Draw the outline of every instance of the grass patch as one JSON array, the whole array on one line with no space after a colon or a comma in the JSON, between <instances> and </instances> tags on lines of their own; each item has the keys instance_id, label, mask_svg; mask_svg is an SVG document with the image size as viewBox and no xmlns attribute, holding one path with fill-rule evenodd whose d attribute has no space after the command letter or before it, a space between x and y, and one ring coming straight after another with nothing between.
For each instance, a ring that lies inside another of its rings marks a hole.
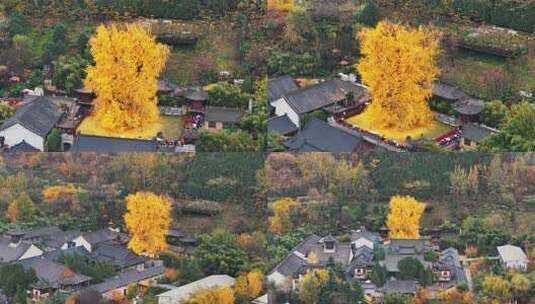
<instances>
[{"instance_id":1,"label":"grass patch","mask_svg":"<svg viewBox=\"0 0 535 304\"><path fill-rule=\"evenodd\" d=\"M183 130L183 121L182 117L176 116L160 116L158 121L152 125L141 130L137 130L121 132L111 132L108 130L101 128L93 116L87 116L82 122L78 128L77 131L84 135L89 135L124 138L139 139L152 139L160 132L162 132L165 138L172 139L180 138Z\"/></svg>"},{"instance_id":2,"label":"grass patch","mask_svg":"<svg viewBox=\"0 0 535 304\"><path fill-rule=\"evenodd\" d=\"M408 136L414 139L424 138L431 140L452 130L454 130L451 127L435 120L428 126L419 127L408 131L402 132L387 128L378 128L368 116L365 111L364 113L349 118L345 121L361 129L375 134L379 134L383 136L387 139L393 140L401 143L406 141Z\"/></svg>"},{"instance_id":3,"label":"grass patch","mask_svg":"<svg viewBox=\"0 0 535 304\"><path fill-rule=\"evenodd\" d=\"M234 29L233 23L224 19L214 23L201 21L181 22L180 26L186 26L198 37L198 41L196 45L192 47L177 47L173 49L168 60L167 67L163 76L181 85L190 85L198 82L198 75L202 65L209 66L216 70L227 70L234 71L239 66L237 44L238 46L238 34Z\"/></svg>"}]
</instances>

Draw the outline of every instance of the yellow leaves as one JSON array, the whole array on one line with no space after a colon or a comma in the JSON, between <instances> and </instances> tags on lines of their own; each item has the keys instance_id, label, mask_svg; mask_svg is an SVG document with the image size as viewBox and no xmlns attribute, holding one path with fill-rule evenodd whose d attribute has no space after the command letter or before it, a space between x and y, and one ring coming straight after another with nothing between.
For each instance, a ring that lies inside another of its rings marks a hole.
<instances>
[{"instance_id":1,"label":"yellow leaves","mask_svg":"<svg viewBox=\"0 0 535 304\"><path fill-rule=\"evenodd\" d=\"M439 299L445 304L471 304L475 302L475 298L474 294L468 291L463 292L458 290L458 289L454 287L447 290L443 291L439 293Z\"/></svg>"},{"instance_id":2,"label":"yellow leaves","mask_svg":"<svg viewBox=\"0 0 535 304\"><path fill-rule=\"evenodd\" d=\"M389 213L387 217L386 224L389 230L389 239L419 239L420 235L419 234L420 221L425 208L425 204L419 202L411 196L395 196L391 198Z\"/></svg>"},{"instance_id":3,"label":"yellow leaves","mask_svg":"<svg viewBox=\"0 0 535 304\"><path fill-rule=\"evenodd\" d=\"M81 188L77 188L72 184L69 184L65 185L61 185L48 187L44 190L42 191L43 199L47 202L51 202L56 201L61 198L71 198L76 194L81 191Z\"/></svg>"},{"instance_id":4,"label":"yellow leaves","mask_svg":"<svg viewBox=\"0 0 535 304\"><path fill-rule=\"evenodd\" d=\"M269 218L270 231L275 234L281 234L291 228L290 213L291 210L299 204L295 200L288 198L284 198L277 201L272 204L271 208L274 214L274 215Z\"/></svg>"},{"instance_id":5,"label":"yellow leaves","mask_svg":"<svg viewBox=\"0 0 535 304\"><path fill-rule=\"evenodd\" d=\"M239 275L236 281L236 285L235 290L238 295L249 300L257 298L262 292L264 288L264 278L263 274L259 271L253 271L246 274Z\"/></svg>"},{"instance_id":6,"label":"yellow leaves","mask_svg":"<svg viewBox=\"0 0 535 304\"><path fill-rule=\"evenodd\" d=\"M301 303L312 304L318 303L319 297L320 286L329 280L329 274L328 270L324 269L314 269L308 271L302 278L299 284L299 299Z\"/></svg>"},{"instance_id":7,"label":"yellow leaves","mask_svg":"<svg viewBox=\"0 0 535 304\"><path fill-rule=\"evenodd\" d=\"M102 128L117 132L130 130L141 129L156 122L159 115L156 96L157 88L157 78L164 68L170 51L167 46L157 43L154 38L141 25L134 24L121 28L115 25L108 27L101 25L90 41L91 51L96 65L88 67L85 86L94 90L97 96L95 103L94 116Z\"/></svg>"},{"instance_id":8,"label":"yellow leaves","mask_svg":"<svg viewBox=\"0 0 535 304\"><path fill-rule=\"evenodd\" d=\"M410 29L401 25L387 22L380 22L375 29L365 29L360 33L362 58L357 66L358 71L362 76L363 81L369 88L372 102L362 115L366 116L381 128L385 128L404 131L430 124L433 119L432 113L427 103L427 99L432 95L432 83L440 71L435 64L435 60L439 52L439 43L434 32L424 28Z\"/></svg>"},{"instance_id":9,"label":"yellow leaves","mask_svg":"<svg viewBox=\"0 0 535 304\"><path fill-rule=\"evenodd\" d=\"M511 285L508 281L499 276L495 275L487 275L483 280L482 287L484 292L489 298L494 299L504 300L509 298Z\"/></svg>"},{"instance_id":10,"label":"yellow leaves","mask_svg":"<svg viewBox=\"0 0 535 304\"><path fill-rule=\"evenodd\" d=\"M14 203L10 203L7 210L7 218L13 223L17 221L20 216L20 213L18 209L17 204L13 202Z\"/></svg>"},{"instance_id":11,"label":"yellow leaves","mask_svg":"<svg viewBox=\"0 0 535 304\"><path fill-rule=\"evenodd\" d=\"M311 252L307 258L307 262L310 264L315 265L319 263L319 260L317 256L313 251L312 254Z\"/></svg>"},{"instance_id":12,"label":"yellow leaves","mask_svg":"<svg viewBox=\"0 0 535 304\"><path fill-rule=\"evenodd\" d=\"M234 304L235 300L234 290L228 286L224 288L215 288L206 290L202 290L195 293L191 300L187 303L192 304Z\"/></svg>"},{"instance_id":13,"label":"yellow leaves","mask_svg":"<svg viewBox=\"0 0 535 304\"><path fill-rule=\"evenodd\" d=\"M294 6L294 0L268 0L267 2L267 6L268 10L272 10L279 11L288 12L293 10Z\"/></svg>"},{"instance_id":14,"label":"yellow leaves","mask_svg":"<svg viewBox=\"0 0 535 304\"><path fill-rule=\"evenodd\" d=\"M124 217L126 225L130 233L131 238L127 246L136 253L151 256L155 256L167 249L166 236L171 224L171 203L168 197L148 192L137 192L126 197L126 204L127 212Z\"/></svg>"}]
</instances>

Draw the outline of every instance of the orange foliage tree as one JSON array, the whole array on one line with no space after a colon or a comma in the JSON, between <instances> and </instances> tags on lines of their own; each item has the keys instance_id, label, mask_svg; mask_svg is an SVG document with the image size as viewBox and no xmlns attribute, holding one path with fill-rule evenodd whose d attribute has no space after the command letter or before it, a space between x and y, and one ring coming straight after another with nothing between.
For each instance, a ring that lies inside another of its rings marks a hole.
<instances>
[{"instance_id":1,"label":"orange foliage tree","mask_svg":"<svg viewBox=\"0 0 535 304\"><path fill-rule=\"evenodd\" d=\"M434 32L422 27L411 29L402 25L386 22L380 22L375 29L365 29L360 33L361 53L363 57L356 67L361 75L364 83L368 86L372 102L363 114L381 128L392 129L398 131L405 131L415 128L429 125L433 118L432 113L426 100L432 95L432 84L439 72L435 62L439 51L439 44L437 36Z\"/></svg>"},{"instance_id":2,"label":"orange foliage tree","mask_svg":"<svg viewBox=\"0 0 535 304\"><path fill-rule=\"evenodd\" d=\"M36 212L36 207L31 199L28 194L22 193L11 202L8 207L6 214L8 218L11 222L24 221L29 221L33 216Z\"/></svg>"},{"instance_id":3,"label":"orange foliage tree","mask_svg":"<svg viewBox=\"0 0 535 304\"><path fill-rule=\"evenodd\" d=\"M137 192L126 197L126 204L127 212L124 217L126 225L130 233L131 238L128 244L128 248L139 254L144 254L150 256L155 256L167 249L166 234L168 233L171 223L171 203L168 197L148 192Z\"/></svg>"},{"instance_id":4,"label":"orange foliage tree","mask_svg":"<svg viewBox=\"0 0 535 304\"><path fill-rule=\"evenodd\" d=\"M157 104L157 78L164 68L170 51L167 46L157 43L152 35L139 24L131 24L123 28L116 25L98 27L95 35L90 41L91 53L96 64L88 67L85 85L96 93L94 113L96 120L103 129L116 132L141 129L156 122L159 115Z\"/></svg>"},{"instance_id":5,"label":"orange foliage tree","mask_svg":"<svg viewBox=\"0 0 535 304\"><path fill-rule=\"evenodd\" d=\"M294 6L294 0L268 0L267 2L267 6L268 10L272 10L279 11L288 12L293 10Z\"/></svg>"},{"instance_id":6,"label":"orange foliage tree","mask_svg":"<svg viewBox=\"0 0 535 304\"><path fill-rule=\"evenodd\" d=\"M419 239L420 235L419 236L420 221L425 208L425 204L419 202L411 196L395 196L391 198L389 209L389 213L386 220L386 224L389 230L389 239Z\"/></svg>"}]
</instances>

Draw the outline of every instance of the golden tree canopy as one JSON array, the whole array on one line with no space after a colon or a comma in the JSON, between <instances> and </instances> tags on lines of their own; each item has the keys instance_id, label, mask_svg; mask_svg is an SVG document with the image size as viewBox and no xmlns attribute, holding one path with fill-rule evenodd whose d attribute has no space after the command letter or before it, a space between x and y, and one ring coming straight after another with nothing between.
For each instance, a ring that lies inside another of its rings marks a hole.
<instances>
[{"instance_id":1,"label":"golden tree canopy","mask_svg":"<svg viewBox=\"0 0 535 304\"><path fill-rule=\"evenodd\" d=\"M389 230L389 239L420 239L419 231L421 218L425 208L425 204L419 202L411 196L395 196L390 199L389 213L386 220L386 224Z\"/></svg>"},{"instance_id":2,"label":"golden tree canopy","mask_svg":"<svg viewBox=\"0 0 535 304\"><path fill-rule=\"evenodd\" d=\"M365 29L360 33L361 53L363 57L357 66L358 71L361 75L364 84L368 86L372 102L363 114L375 125L379 128L393 129L399 131L405 131L431 124L433 116L426 100L432 95L432 84L439 72L435 62L436 58L439 53L439 42L435 33L423 27L411 29L402 25L386 22L380 22L375 29Z\"/></svg>"},{"instance_id":3,"label":"golden tree canopy","mask_svg":"<svg viewBox=\"0 0 535 304\"><path fill-rule=\"evenodd\" d=\"M115 25L107 26L101 25L90 41L91 52L96 65L88 67L85 82L86 87L90 88L96 93L94 116L101 128L116 132L139 129L157 122L159 114L157 106L157 78L164 68L170 51L167 46L157 43L154 38L141 25L133 24L121 27Z\"/></svg>"},{"instance_id":4,"label":"golden tree canopy","mask_svg":"<svg viewBox=\"0 0 535 304\"><path fill-rule=\"evenodd\" d=\"M137 192L126 197L126 204L127 212L124 217L126 225L130 233L131 238L128 244L129 248L138 254L144 254L150 256L155 256L167 249L166 235L171 225L171 203L168 197L159 195L149 192Z\"/></svg>"},{"instance_id":5,"label":"golden tree canopy","mask_svg":"<svg viewBox=\"0 0 535 304\"><path fill-rule=\"evenodd\" d=\"M268 10L272 10L283 11L287 12L292 10L294 7L294 0L268 0L267 2L267 6Z\"/></svg>"},{"instance_id":6,"label":"golden tree canopy","mask_svg":"<svg viewBox=\"0 0 535 304\"><path fill-rule=\"evenodd\" d=\"M281 234L288 230L292 225L290 217L290 213L292 209L299 205L294 199L288 198L282 198L272 204L271 208L273 211L273 215L269 219L270 231L275 234Z\"/></svg>"},{"instance_id":7,"label":"golden tree canopy","mask_svg":"<svg viewBox=\"0 0 535 304\"><path fill-rule=\"evenodd\" d=\"M240 275L236 280L236 285L235 289L237 294L247 299L254 299L258 297L262 292L264 288L264 275L259 271L253 271L248 273Z\"/></svg>"},{"instance_id":8,"label":"golden tree canopy","mask_svg":"<svg viewBox=\"0 0 535 304\"><path fill-rule=\"evenodd\" d=\"M224 287L222 288L213 288L204 290L200 290L195 293L190 301L185 303L192 304L235 304L235 293L233 289L229 287Z\"/></svg>"}]
</instances>

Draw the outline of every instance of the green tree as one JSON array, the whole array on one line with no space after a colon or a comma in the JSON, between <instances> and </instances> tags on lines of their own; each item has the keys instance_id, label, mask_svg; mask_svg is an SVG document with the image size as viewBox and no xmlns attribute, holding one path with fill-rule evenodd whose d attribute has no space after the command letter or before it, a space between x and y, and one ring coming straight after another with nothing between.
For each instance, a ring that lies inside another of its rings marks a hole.
<instances>
[{"instance_id":1,"label":"green tree","mask_svg":"<svg viewBox=\"0 0 535 304\"><path fill-rule=\"evenodd\" d=\"M13 115L14 111L14 110L11 106L4 104L0 104L0 122L1 122L7 119Z\"/></svg>"},{"instance_id":2,"label":"green tree","mask_svg":"<svg viewBox=\"0 0 535 304\"><path fill-rule=\"evenodd\" d=\"M0 289L7 295L12 297L16 295L19 289L27 290L30 284L36 282L37 278L35 273L33 269L25 270L21 264L12 264L8 265L0 266L0 276L3 280L0 280Z\"/></svg>"},{"instance_id":3,"label":"green tree","mask_svg":"<svg viewBox=\"0 0 535 304\"><path fill-rule=\"evenodd\" d=\"M506 116L508 109L506 105L502 101L498 100L494 100L489 102L485 103L483 111L481 117L483 123L488 126L496 128L503 122Z\"/></svg>"},{"instance_id":4,"label":"green tree","mask_svg":"<svg viewBox=\"0 0 535 304\"><path fill-rule=\"evenodd\" d=\"M10 18L8 28L9 26L9 32L11 37L13 37L16 35L21 35L25 34L29 32L29 26L27 22L26 17L20 12L17 11L12 14Z\"/></svg>"},{"instance_id":5,"label":"green tree","mask_svg":"<svg viewBox=\"0 0 535 304\"><path fill-rule=\"evenodd\" d=\"M479 149L484 152L526 152L535 150L535 127L535 109L531 103L523 102L513 106L506 116L503 126L500 133L493 135L486 139L480 144Z\"/></svg>"},{"instance_id":6,"label":"green tree","mask_svg":"<svg viewBox=\"0 0 535 304\"><path fill-rule=\"evenodd\" d=\"M21 286L17 286L17 290L15 295L14 302L16 304L27 304L27 295L26 290L25 288Z\"/></svg>"},{"instance_id":7,"label":"green tree","mask_svg":"<svg viewBox=\"0 0 535 304\"><path fill-rule=\"evenodd\" d=\"M374 0L367 0L359 9L355 15L355 20L360 23L364 24L371 27L375 27L379 21L380 17L379 16L379 7L375 2Z\"/></svg>"},{"instance_id":8,"label":"green tree","mask_svg":"<svg viewBox=\"0 0 535 304\"><path fill-rule=\"evenodd\" d=\"M60 152L61 150L61 133L58 128L54 128L47 137L47 140L46 140L48 152Z\"/></svg>"},{"instance_id":9,"label":"green tree","mask_svg":"<svg viewBox=\"0 0 535 304\"><path fill-rule=\"evenodd\" d=\"M402 258L398 263L399 272L398 277L403 280L410 280L408 279L418 280L420 279L425 270L421 262L415 258L411 257Z\"/></svg>"},{"instance_id":10,"label":"green tree","mask_svg":"<svg viewBox=\"0 0 535 304\"><path fill-rule=\"evenodd\" d=\"M249 134L241 130L236 131L224 130L217 132L204 131L201 131L199 141L197 145L197 152L247 152L260 151L263 139L256 140Z\"/></svg>"},{"instance_id":11,"label":"green tree","mask_svg":"<svg viewBox=\"0 0 535 304\"><path fill-rule=\"evenodd\" d=\"M55 85L60 89L65 91L70 94L75 90L83 86L83 81L86 76L86 68L90 62L79 55L75 56L61 56L57 61L53 61L54 71L53 80Z\"/></svg>"},{"instance_id":12,"label":"green tree","mask_svg":"<svg viewBox=\"0 0 535 304\"><path fill-rule=\"evenodd\" d=\"M378 261L376 261L370 275L370 279L376 286L381 287L386 283L387 277L387 272L386 268L380 265Z\"/></svg>"},{"instance_id":13,"label":"green tree","mask_svg":"<svg viewBox=\"0 0 535 304\"><path fill-rule=\"evenodd\" d=\"M51 34L49 34L44 44L44 49L43 60L45 63L49 63L55 58L59 55L63 54L67 51L69 43L68 41L67 34L66 26L60 23L54 26L52 30Z\"/></svg>"},{"instance_id":14,"label":"green tree","mask_svg":"<svg viewBox=\"0 0 535 304\"><path fill-rule=\"evenodd\" d=\"M411 296L398 293L389 293L391 294L386 294L384 300L384 304L410 304L411 302Z\"/></svg>"},{"instance_id":15,"label":"green tree","mask_svg":"<svg viewBox=\"0 0 535 304\"><path fill-rule=\"evenodd\" d=\"M222 230L217 230L210 234L204 235L200 237L200 243L194 253L194 257L199 260L201 266L206 274L226 274L234 276L239 272L245 270L248 262L246 253L240 246L235 235Z\"/></svg>"}]
</instances>

